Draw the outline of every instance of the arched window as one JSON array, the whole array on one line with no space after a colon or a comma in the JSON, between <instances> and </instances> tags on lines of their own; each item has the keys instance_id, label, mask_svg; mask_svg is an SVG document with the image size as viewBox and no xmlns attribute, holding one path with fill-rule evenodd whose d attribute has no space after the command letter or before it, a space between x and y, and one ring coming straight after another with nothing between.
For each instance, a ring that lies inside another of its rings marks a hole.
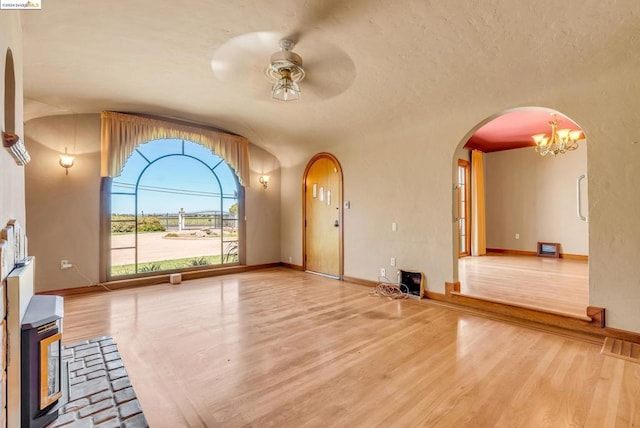
<instances>
[{"instance_id":1,"label":"arched window","mask_svg":"<svg viewBox=\"0 0 640 428\"><path fill-rule=\"evenodd\" d=\"M107 280L117 279L153 273L189 270L203 266L239 264L239 207L242 203L242 189L234 172L224 160L202 145L189 141L177 139L159 139L138 145L126 162L121 174L110 181L110 244L107 268Z\"/></svg>"}]
</instances>

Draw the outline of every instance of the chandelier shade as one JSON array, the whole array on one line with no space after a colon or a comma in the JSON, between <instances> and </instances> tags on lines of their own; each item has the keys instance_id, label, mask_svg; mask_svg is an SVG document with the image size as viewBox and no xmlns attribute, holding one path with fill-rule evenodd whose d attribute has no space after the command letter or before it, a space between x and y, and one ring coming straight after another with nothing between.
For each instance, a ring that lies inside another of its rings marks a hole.
<instances>
[{"instance_id":1,"label":"chandelier shade","mask_svg":"<svg viewBox=\"0 0 640 428\"><path fill-rule=\"evenodd\" d=\"M558 129L559 120L554 113L552 120L548 122L551 127L551 131L550 135L544 134L538 134L531 136L536 145L535 149L540 155L544 156L550 153L556 156L558 153L563 154L568 151L572 151L578 149L578 142L582 137L582 130Z\"/></svg>"}]
</instances>

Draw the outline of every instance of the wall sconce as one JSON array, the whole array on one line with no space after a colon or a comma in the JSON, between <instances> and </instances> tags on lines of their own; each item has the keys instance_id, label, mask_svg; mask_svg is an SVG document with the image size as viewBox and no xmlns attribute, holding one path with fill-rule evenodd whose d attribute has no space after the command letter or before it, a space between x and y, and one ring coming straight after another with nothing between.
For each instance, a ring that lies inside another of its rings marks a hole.
<instances>
[{"instance_id":1,"label":"wall sconce","mask_svg":"<svg viewBox=\"0 0 640 428\"><path fill-rule=\"evenodd\" d=\"M267 189L269 180L270 177L267 175L263 175L259 177L259 182L263 185L264 189Z\"/></svg>"},{"instance_id":2,"label":"wall sconce","mask_svg":"<svg viewBox=\"0 0 640 428\"><path fill-rule=\"evenodd\" d=\"M65 175L68 175L68 169L72 167L74 164L75 157L67 154L67 149L65 146L65 153L60 155L59 165L66 169L66 171Z\"/></svg>"}]
</instances>

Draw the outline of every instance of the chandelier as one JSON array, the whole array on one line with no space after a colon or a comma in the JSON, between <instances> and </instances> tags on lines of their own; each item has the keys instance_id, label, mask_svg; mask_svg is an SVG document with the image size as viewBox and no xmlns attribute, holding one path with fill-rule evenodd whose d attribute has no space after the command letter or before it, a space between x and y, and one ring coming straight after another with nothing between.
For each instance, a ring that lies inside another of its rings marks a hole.
<instances>
[{"instance_id":1,"label":"chandelier","mask_svg":"<svg viewBox=\"0 0 640 428\"><path fill-rule=\"evenodd\" d=\"M297 82L301 81L305 77L305 72L302 66L302 57L291 51L295 45L293 41L286 39L282 39L279 43L281 51L274 53L271 57L271 62L266 71L267 76L273 80L274 84L272 88L272 98L284 101L290 101L299 99L301 91Z\"/></svg>"},{"instance_id":2,"label":"chandelier","mask_svg":"<svg viewBox=\"0 0 640 428\"><path fill-rule=\"evenodd\" d=\"M545 134L537 134L532 136L536 146L535 150L541 155L544 156L551 152L555 156L559 153L563 154L568 151L572 151L578 149L578 142L582 135L582 131L580 130L562 129L558 130L559 121L555 113L552 120L548 122L551 127L551 133L550 137Z\"/></svg>"}]
</instances>

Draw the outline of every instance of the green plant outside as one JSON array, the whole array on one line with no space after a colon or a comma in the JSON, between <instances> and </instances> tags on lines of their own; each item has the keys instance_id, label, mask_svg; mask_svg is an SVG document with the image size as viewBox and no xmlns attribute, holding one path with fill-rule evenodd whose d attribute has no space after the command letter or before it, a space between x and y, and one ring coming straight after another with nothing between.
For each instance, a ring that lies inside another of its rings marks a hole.
<instances>
[{"instance_id":1,"label":"green plant outside","mask_svg":"<svg viewBox=\"0 0 640 428\"><path fill-rule=\"evenodd\" d=\"M202 266L211 264L207 258L203 256L202 257L198 257L190 260L190 262L189 262L191 266Z\"/></svg>"},{"instance_id":2,"label":"green plant outside","mask_svg":"<svg viewBox=\"0 0 640 428\"><path fill-rule=\"evenodd\" d=\"M133 233L135 230L135 223L134 216L128 215L113 215L111 221L111 230L113 234ZM147 232L165 231L166 230L158 218L149 216L138 217L138 233Z\"/></svg>"},{"instance_id":3,"label":"green plant outside","mask_svg":"<svg viewBox=\"0 0 640 428\"><path fill-rule=\"evenodd\" d=\"M185 258L161 261L157 261L138 264L138 272L155 272L179 269L196 266L203 266L217 264L221 264L221 255L215 255L213 256L206 256ZM111 266L111 276L117 276L131 275L135 274L135 264L127 264L125 265Z\"/></svg>"}]
</instances>

